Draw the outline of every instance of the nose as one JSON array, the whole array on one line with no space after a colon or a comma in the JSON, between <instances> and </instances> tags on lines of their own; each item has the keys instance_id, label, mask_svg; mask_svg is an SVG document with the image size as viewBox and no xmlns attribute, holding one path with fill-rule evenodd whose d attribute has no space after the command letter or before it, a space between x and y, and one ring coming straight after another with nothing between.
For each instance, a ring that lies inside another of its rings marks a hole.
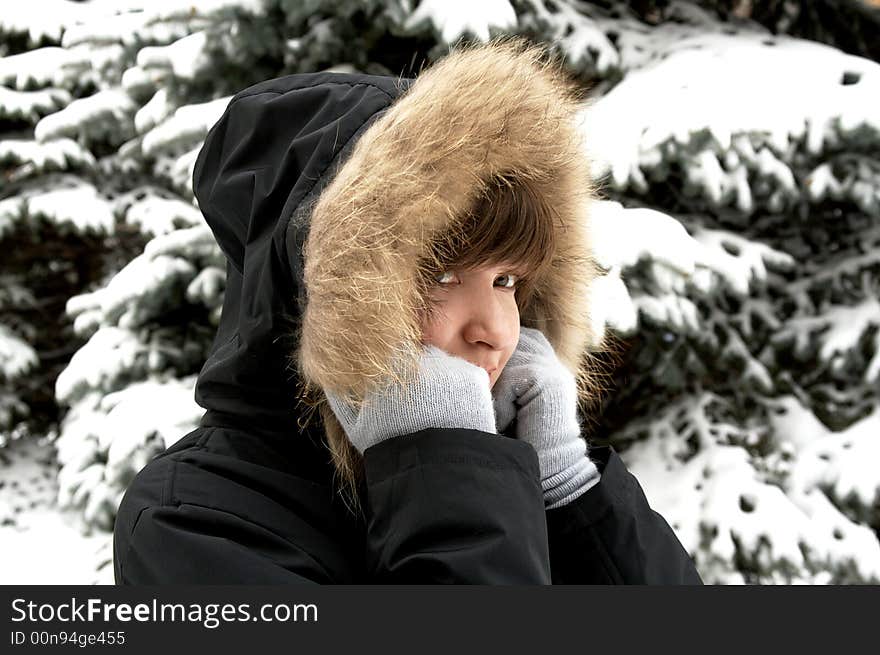
<instances>
[{"instance_id":1,"label":"nose","mask_svg":"<svg viewBox=\"0 0 880 655\"><path fill-rule=\"evenodd\" d=\"M469 343L474 344L483 343L494 349L502 349L510 336L508 309L491 293L485 294L474 294L469 305L468 316L463 328L463 337Z\"/></svg>"}]
</instances>

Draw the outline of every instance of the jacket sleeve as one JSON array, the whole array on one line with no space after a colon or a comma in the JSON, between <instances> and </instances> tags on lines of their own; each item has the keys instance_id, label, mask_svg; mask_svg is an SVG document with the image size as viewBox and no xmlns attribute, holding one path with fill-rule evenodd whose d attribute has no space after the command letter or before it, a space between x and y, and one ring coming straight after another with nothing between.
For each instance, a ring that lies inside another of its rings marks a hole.
<instances>
[{"instance_id":1,"label":"jacket sleeve","mask_svg":"<svg viewBox=\"0 0 880 655\"><path fill-rule=\"evenodd\" d=\"M492 435L477 430L444 428L426 430L388 440L367 449L364 454L367 494L366 564L368 580L374 584L437 583L479 584L551 584L546 518L540 481L537 455L531 445L500 435Z\"/></svg>"},{"instance_id":2,"label":"jacket sleeve","mask_svg":"<svg viewBox=\"0 0 880 655\"><path fill-rule=\"evenodd\" d=\"M553 584L613 584L680 585L703 584L690 556L664 518L651 508L640 485L611 446L590 447L590 456L601 472L601 481L569 504L546 512Z\"/></svg>"}]
</instances>

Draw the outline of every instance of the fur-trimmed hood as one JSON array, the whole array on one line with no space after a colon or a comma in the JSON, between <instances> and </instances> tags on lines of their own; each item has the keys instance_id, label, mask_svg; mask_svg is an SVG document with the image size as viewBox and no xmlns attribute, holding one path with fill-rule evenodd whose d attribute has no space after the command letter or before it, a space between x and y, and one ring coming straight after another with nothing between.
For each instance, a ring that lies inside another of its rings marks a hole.
<instances>
[{"instance_id":1,"label":"fur-trimmed hood","mask_svg":"<svg viewBox=\"0 0 880 655\"><path fill-rule=\"evenodd\" d=\"M196 399L216 420L236 415L274 432L294 429L297 390L302 383L361 395L385 376L395 374L394 361L416 366L420 341L417 292L418 262L426 255L432 238L471 206L482 186L498 175L518 178L541 190L560 236L558 250L544 277L536 281L534 299L522 324L543 330L563 362L584 380L587 352L594 340L589 313L589 287L597 273L591 249L588 212L595 192L576 120L583 100L558 67L540 59L539 51L516 40L499 40L455 50L413 79L338 73L297 74L263 82L238 93L208 135L194 167L193 186L199 205L228 259L226 297L217 338L196 386Z\"/></svg>"}]
</instances>

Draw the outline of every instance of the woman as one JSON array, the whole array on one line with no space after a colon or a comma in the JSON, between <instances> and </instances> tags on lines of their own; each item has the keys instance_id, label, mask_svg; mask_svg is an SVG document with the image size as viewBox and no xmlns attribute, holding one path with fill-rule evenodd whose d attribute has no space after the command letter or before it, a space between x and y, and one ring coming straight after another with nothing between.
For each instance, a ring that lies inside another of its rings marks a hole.
<instances>
[{"instance_id":1,"label":"woman","mask_svg":"<svg viewBox=\"0 0 880 655\"><path fill-rule=\"evenodd\" d=\"M593 341L586 298L597 271L590 249L588 209L594 193L575 120L581 97L539 47L509 38L454 51L413 80L338 73L292 75L258 84L236 95L206 138L192 177L198 203L228 260L226 296L217 339L196 385L196 400L207 410L199 426L140 471L123 498L115 527L115 568L117 583L634 583L701 583L692 562L663 518L650 508L640 488L611 447L586 449L576 404L597 394L587 349Z\"/></svg>"}]
</instances>

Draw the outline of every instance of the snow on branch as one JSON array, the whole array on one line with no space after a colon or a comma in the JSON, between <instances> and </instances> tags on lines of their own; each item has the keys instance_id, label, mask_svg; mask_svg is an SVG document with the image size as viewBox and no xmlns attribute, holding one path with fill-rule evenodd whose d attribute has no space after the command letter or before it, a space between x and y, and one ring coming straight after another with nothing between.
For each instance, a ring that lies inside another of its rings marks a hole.
<instances>
[{"instance_id":1,"label":"snow on branch","mask_svg":"<svg viewBox=\"0 0 880 655\"><path fill-rule=\"evenodd\" d=\"M96 163L95 157L88 150L69 138L61 138L42 142L32 140L16 139L0 140L0 165L20 165L8 174L8 180L13 181L53 171L62 171L93 170Z\"/></svg>"},{"instance_id":2,"label":"snow on branch","mask_svg":"<svg viewBox=\"0 0 880 655\"><path fill-rule=\"evenodd\" d=\"M157 177L166 179L170 187L183 197L194 198L192 183L193 172L196 160L201 149L201 141L182 155L162 155L157 158L154 169Z\"/></svg>"},{"instance_id":3,"label":"snow on branch","mask_svg":"<svg viewBox=\"0 0 880 655\"><path fill-rule=\"evenodd\" d=\"M597 261L614 275L623 276L626 285L601 286L602 302L593 302L609 325L630 327L626 334L636 327L629 318L634 308L658 324L667 325L676 332L697 334L703 329L697 309L688 294L691 290L702 296L710 296L718 292L721 284L743 298L767 282L768 268L784 271L791 270L796 263L790 255L766 245L723 230L695 229L692 236L676 218L657 210L646 208L624 208L618 201L597 201L591 210L592 232ZM647 276L630 276L629 272L641 263Z\"/></svg>"},{"instance_id":4,"label":"snow on branch","mask_svg":"<svg viewBox=\"0 0 880 655\"><path fill-rule=\"evenodd\" d=\"M153 70L159 70L170 71L175 77L188 80L196 79L210 68L212 62L206 52L207 40L207 32L199 31L181 38L169 45L163 46L148 46L140 49L136 58L137 65L149 73Z\"/></svg>"},{"instance_id":5,"label":"snow on branch","mask_svg":"<svg viewBox=\"0 0 880 655\"><path fill-rule=\"evenodd\" d=\"M18 91L0 87L0 119L22 120L35 123L43 116L54 112L68 104L71 100L71 96L66 90L50 88L34 91Z\"/></svg>"},{"instance_id":6,"label":"snow on branch","mask_svg":"<svg viewBox=\"0 0 880 655\"><path fill-rule=\"evenodd\" d=\"M205 221L201 212L192 204L177 198L164 198L152 194L132 203L125 215L125 222L138 228L142 234L153 236L168 234L178 229L205 225Z\"/></svg>"},{"instance_id":7,"label":"snow on branch","mask_svg":"<svg viewBox=\"0 0 880 655\"><path fill-rule=\"evenodd\" d=\"M86 526L110 530L121 499L132 478L157 454L196 427L203 411L192 399L196 379L194 375L183 378L167 380L153 379L133 383L102 398L97 394L92 394L72 409L63 420L60 435L54 442L61 467L58 477L58 502L60 507L79 509ZM162 412L156 413L155 407L162 407Z\"/></svg>"},{"instance_id":8,"label":"snow on branch","mask_svg":"<svg viewBox=\"0 0 880 655\"><path fill-rule=\"evenodd\" d=\"M859 357L859 345L863 338L873 330L874 357L867 365L865 383L880 383L880 303L877 295L869 295L862 301L853 305L825 305L818 309L818 315L792 317L773 336L773 343L779 348L791 343L794 355L802 360L815 359L836 369L843 368L848 357Z\"/></svg>"},{"instance_id":9,"label":"snow on branch","mask_svg":"<svg viewBox=\"0 0 880 655\"><path fill-rule=\"evenodd\" d=\"M76 86L80 76L91 68L90 58L88 50L72 50L55 46L50 46L0 58L0 84L23 90L50 86L54 87L69 88Z\"/></svg>"},{"instance_id":10,"label":"snow on branch","mask_svg":"<svg viewBox=\"0 0 880 655\"><path fill-rule=\"evenodd\" d=\"M57 378L55 388L56 398L61 402L70 405L82 399L87 393L97 391L104 393L116 390L135 374L140 373L141 379L147 376L148 366L149 345L141 341L137 334L127 329L108 325L100 328L91 336L86 344L74 354L67 366ZM83 296L78 296L68 302L71 303Z\"/></svg>"},{"instance_id":11,"label":"snow on branch","mask_svg":"<svg viewBox=\"0 0 880 655\"><path fill-rule=\"evenodd\" d=\"M23 376L38 365L38 355L31 345L14 334L7 326L0 324L0 380L11 380Z\"/></svg>"},{"instance_id":12,"label":"snow on branch","mask_svg":"<svg viewBox=\"0 0 880 655\"><path fill-rule=\"evenodd\" d=\"M101 325L116 325L127 328L139 327L152 318L162 314L179 302L183 280L191 280L195 275L195 269L187 262L176 258L164 257L154 259L140 255L127 264L120 272L115 275L107 286L96 291L72 297L67 304L67 313L75 319L74 328L78 334L85 334Z\"/></svg>"},{"instance_id":13,"label":"snow on branch","mask_svg":"<svg viewBox=\"0 0 880 655\"><path fill-rule=\"evenodd\" d=\"M134 135L133 118L136 107L130 96L122 89L106 89L87 97L75 100L62 110L45 117L36 124L34 132L36 139L41 141L64 136L76 137L80 141L107 141L118 144Z\"/></svg>"},{"instance_id":14,"label":"snow on branch","mask_svg":"<svg viewBox=\"0 0 880 655\"><path fill-rule=\"evenodd\" d=\"M728 403L710 391L682 399L627 427L627 437L638 439L622 456L633 474L639 479L658 511L667 519L689 552L694 553L704 580L711 583L738 584L746 582L738 568L755 571L766 581L823 583L836 573L840 581L880 581L880 546L868 528L843 513L838 504L843 496L872 502L878 490L878 477L863 462L876 461L878 424L874 416L851 428L852 435L831 433L790 397L777 400L781 411L772 414L771 429L758 431L746 425L720 423L713 414ZM770 440L783 444L793 437L801 439L798 456L785 466L773 454L765 461L742 446ZM853 456L866 458L844 468L830 456L817 458L816 452L848 452L853 448ZM840 471L855 473L838 484Z\"/></svg>"},{"instance_id":15,"label":"snow on branch","mask_svg":"<svg viewBox=\"0 0 880 655\"><path fill-rule=\"evenodd\" d=\"M621 54L610 35L616 36L627 30L647 30L644 24L633 18L619 20L611 18L602 8L589 5L577 6L573 3L560 0L527 0L521 19L524 28L532 26L547 34L548 41L564 55L567 66L583 73L595 73L604 77L619 74L622 65ZM621 4L622 11L628 13L627 9Z\"/></svg>"},{"instance_id":16,"label":"snow on branch","mask_svg":"<svg viewBox=\"0 0 880 655\"><path fill-rule=\"evenodd\" d=\"M66 186L54 188L32 188L18 195L0 201L0 218L11 222L27 222L35 232L39 230L39 220L46 220L55 224L61 231L72 230L78 233L96 233L111 234L114 229L115 220L110 202L101 197L95 187L78 179L73 186Z\"/></svg>"},{"instance_id":17,"label":"snow on branch","mask_svg":"<svg viewBox=\"0 0 880 655\"><path fill-rule=\"evenodd\" d=\"M141 134L145 133L170 116L176 108L169 99L167 88L162 88L155 92L149 101L136 112L134 119L134 124L137 132Z\"/></svg>"},{"instance_id":18,"label":"snow on branch","mask_svg":"<svg viewBox=\"0 0 880 655\"><path fill-rule=\"evenodd\" d=\"M493 34L511 30L517 26L517 15L508 0L487 0L483 2L475 3L470 0L422 0L411 14L407 16L400 26L402 34L418 34L426 27L433 28L442 43L451 44L460 38L469 34L482 41L488 41Z\"/></svg>"},{"instance_id":19,"label":"snow on branch","mask_svg":"<svg viewBox=\"0 0 880 655\"><path fill-rule=\"evenodd\" d=\"M184 22L167 20L158 20L148 11L131 11L126 13L93 15L87 20L67 27L61 39L61 46L68 48L85 44L91 45L120 43L130 48L145 43L169 43L189 34L188 24Z\"/></svg>"},{"instance_id":20,"label":"snow on branch","mask_svg":"<svg viewBox=\"0 0 880 655\"><path fill-rule=\"evenodd\" d=\"M88 3L75 2L68 0L42 0L38 2L4 2L4 9L0 16L0 37L6 35L27 34L30 44L35 45L44 40L58 43L65 29L79 20L85 19L93 13L93 7Z\"/></svg>"},{"instance_id":21,"label":"snow on branch","mask_svg":"<svg viewBox=\"0 0 880 655\"><path fill-rule=\"evenodd\" d=\"M880 64L847 54L825 45L778 36L772 38L759 34L695 34L667 44L664 56L628 73L621 82L584 111L583 127L600 176L608 174L612 188L646 193L650 184L672 179L678 169L685 172L681 182L686 195L698 196L714 209L731 206L748 215L760 208L780 212L802 197L821 198L821 193L807 191L816 178L807 176L826 158L843 149L863 150L880 147L880 114L876 100L880 95ZM869 194L874 200L860 204L878 216L878 175L865 173L866 162L850 159L867 189L850 184L847 190L852 201Z\"/></svg>"},{"instance_id":22,"label":"snow on branch","mask_svg":"<svg viewBox=\"0 0 880 655\"><path fill-rule=\"evenodd\" d=\"M232 95L203 103L188 105L177 108L171 116L143 135L142 150L145 155L152 156L169 151L177 151L182 146L191 146L196 143L200 145L211 126L219 119L232 97Z\"/></svg>"}]
</instances>

